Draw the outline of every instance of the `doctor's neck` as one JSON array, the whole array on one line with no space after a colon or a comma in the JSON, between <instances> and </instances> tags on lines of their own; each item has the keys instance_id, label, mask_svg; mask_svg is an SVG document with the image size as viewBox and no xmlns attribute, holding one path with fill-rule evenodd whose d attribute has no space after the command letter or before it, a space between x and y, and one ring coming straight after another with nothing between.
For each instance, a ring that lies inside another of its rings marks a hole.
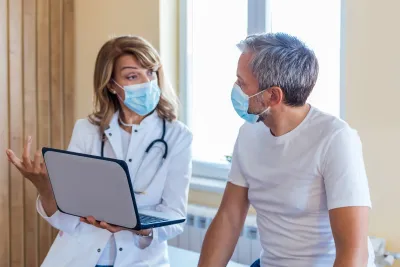
<instances>
[{"instance_id":1,"label":"doctor's neck","mask_svg":"<svg viewBox=\"0 0 400 267\"><path fill-rule=\"evenodd\" d=\"M119 113L119 119L122 127L126 130L130 129L129 131L130 133L131 127L130 125L139 125L143 120L146 116L141 116L125 107L122 107Z\"/></svg>"},{"instance_id":2,"label":"doctor's neck","mask_svg":"<svg viewBox=\"0 0 400 267\"><path fill-rule=\"evenodd\" d=\"M278 110L265 115L261 120L270 130L271 134L277 137L285 134L293 130L300 125L307 116L308 112L309 112L311 107L308 103L300 107L295 107L283 106Z\"/></svg>"}]
</instances>

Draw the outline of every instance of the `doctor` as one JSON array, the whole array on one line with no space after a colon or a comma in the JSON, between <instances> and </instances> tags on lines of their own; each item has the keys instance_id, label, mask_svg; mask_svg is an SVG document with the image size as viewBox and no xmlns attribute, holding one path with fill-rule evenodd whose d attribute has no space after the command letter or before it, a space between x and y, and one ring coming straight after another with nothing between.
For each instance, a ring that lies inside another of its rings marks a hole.
<instances>
[{"instance_id":1,"label":"doctor","mask_svg":"<svg viewBox=\"0 0 400 267\"><path fill-rule=\"evenodd\" d=\"M177 121L177 99L172 89L166 85L163 69L158 53L148 42L139 37L118 37L105 43L99 51L95 65L94 79L95 111L87 118L76 122L68 149L70 151L125 160L129 168L138 206L144 208L185 216L187 207L189 180L191 176L191 152L192 134L183 124ZM179 224L149 230L133 231L110 225L104 222L96 222L94 217L80 218L61 213L57 209L44 165L41 161L41 152L37 152L33 161L29 158L31 138L27 138L22 159L17 158L11 150L6 151L10 162L16 166L24 176L32 182L38 190L37 210L42 217L60 231L43 263L42 267L85 266L169 266L167 251L167 240L183 232L183 225Z\"/></svg>"}]
</instances>

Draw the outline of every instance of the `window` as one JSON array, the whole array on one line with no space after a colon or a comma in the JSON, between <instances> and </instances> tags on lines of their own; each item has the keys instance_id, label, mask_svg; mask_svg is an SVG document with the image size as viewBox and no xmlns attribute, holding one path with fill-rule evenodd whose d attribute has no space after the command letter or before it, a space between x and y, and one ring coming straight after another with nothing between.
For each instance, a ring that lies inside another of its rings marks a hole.
<instances>
[{"instance_id":1,"label":"window","mask_svg":"<svg viewBox=\"0 0 400 267\"><path fill-rule=\"evenodd\" d=\"M322 110L340 117L340 44L341 6L339 0L330 1L310 0L270 0L270 4L271 32L286 32L298 37L304 41L309 47L313 49L318 59L320 69L317 83L312 93L309 98L309 103L317 107Z\"/></svg>"},{"instance_id":2,"label":"window","mask_svg":"<svg viewBox=\"0 0 400 267\"><path fill-rule=\"evenodd\" d=\"M233 109L230 98L231 89L236 79L236 67L240 52L235 45L250 33L270 31L275 32L284 32L297 36L315 51L319 61L320 71L317 83L309 99L310 103L320 109L340 117L340 38L341 10L340 1L298 0L205 0L198 1L189 0L181 0L181 51L183 55L180 64L180 91L183 108L181 116L194 133L193 147L193 175L202 177L226 179L229 169L229 159L240 127L243 123Z\"/></svg>"}]
</instances>

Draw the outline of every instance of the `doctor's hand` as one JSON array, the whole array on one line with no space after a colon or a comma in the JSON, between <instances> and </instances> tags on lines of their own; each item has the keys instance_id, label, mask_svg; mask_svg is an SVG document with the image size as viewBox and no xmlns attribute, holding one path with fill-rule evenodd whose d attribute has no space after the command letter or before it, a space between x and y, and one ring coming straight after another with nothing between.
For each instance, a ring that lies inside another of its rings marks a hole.
<instances>
[{"instance_id":1,"label":"doctor's hand","mask_svg":"<svg viewBox=\"0 0 400 267\"><path fill-rule=\"evenodd\" d=\"M97 222L93 216L89 216L85 218L80 218L80 221L85 223L90 224L96 227L108 230L109 231L112 233L115 233L123 230L127 230L132 232L137 235L144 236L148 236L152 233L152 229L141 230L139 231L129 229L118 226L112 225L105 222Z\"/></svg>"},{"instance_id":2,"label":"doctor's hand","mask_svg":"<svg viewBox=\"0 0 400 267\"><path fill-rule=\"evenodd\" d=\"M32 138L29 136L26 140L24 146L23 153L21 159L17 157L11 149L7 149L6 153L8 157L8 161L14 165L24 177L28 179L37 189L40 196L43 207L47 215L50 216L54 214L57 210L50 182L49 181L47 170L44 163L42 161L42 155L40 149L36 152L33 161L30 157L30 150L32 142Z\"/></svg>"},{"instance_id":3,"label":"doctor's hand","mask_svg":"<svg viewBox=\"0 0 400 267\"><path fill-rule=\"evenodd\" d=\"M35 154L33 160L31 160L30 155L30 150L32 141L32 137L28 137L25 142L23 152L21 159L17 157L11 149L7 149L6 152L8 159L19 171L23 176L33 183L41 195L48 195L52 192L50 183L48 177L47 170L42 160L42 155L39 149Z\"/></svg>"},{"instance_id":4,"label":"doctor's hand","mask_svg":"<svg viewBox=\"0 0 400 267\"><path fill-rule=\"evenodd\" d=\"M122 227L109 224L105 222L99 222L92 216L87 216L86 218L81 216L80 221L92 225L99 228L105 229L111 232L111 233L115 233L124 230L128 230Z\"/></svg>"}]
</instances>

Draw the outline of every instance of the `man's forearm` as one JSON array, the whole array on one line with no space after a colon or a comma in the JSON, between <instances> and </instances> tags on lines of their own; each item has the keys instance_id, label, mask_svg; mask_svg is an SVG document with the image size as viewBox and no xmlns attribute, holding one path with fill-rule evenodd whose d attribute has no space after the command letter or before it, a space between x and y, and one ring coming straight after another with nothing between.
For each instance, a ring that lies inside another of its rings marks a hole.
<instances>
[{"instance_id":1,"label":"man's forearm","mask_svg":"<svg viewBox=\"0 0 400 267\"><path fill-rule=\"evenodd\" d=\"M347 252L337 253L335 262L333 267L366 267L368 264L368 250L366 251L352 251L350 248Z\"/></svg>"},{"instance_id":2,"label":"man's forearm","mask_svg":"<svg viewBox=\"0 0 400 267\"><path fill-rule=\"evenodd\" d=\"M241 222L234 222L230 220L227 214L218 214L215 218L211 224L207 233L204 240L199 263L198 267L225 267L229 261L232 255L238 239L240 234Z\"/></svg>"}]
</instances>

